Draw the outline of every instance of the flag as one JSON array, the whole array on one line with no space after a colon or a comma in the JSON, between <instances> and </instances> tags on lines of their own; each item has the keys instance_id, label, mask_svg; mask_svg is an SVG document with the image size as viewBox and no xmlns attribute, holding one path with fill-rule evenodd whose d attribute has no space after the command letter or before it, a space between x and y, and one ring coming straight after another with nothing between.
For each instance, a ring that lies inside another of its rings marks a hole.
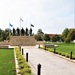
<instances>
[{"instance_id":1,"label":"flag","mask_svg":"<svg viewBox=\"0 0 75 75\"><path fill-rule=\"evenodd\" d=\"M35 27L33 26L35 25L31 24L32 27Z\"/></svg>"},{"instance_id":2,"label":"flag","mask_svg":"<svg viewBox=\"0 0 75 75\"><path fill-rule=\"evenodd\" d=\"M21 19L20 17L20 21L23 21L22 17Z\"/></svg>"},{"instance_id":3,"label":"flag","mask_svg":"<svg viewBox=\"0 0 75 75\"><path fill-rule=\"evenodd\" d=\"M9 26L12 27L14 26L10 23Z\"/></svg>"}]
</instances>

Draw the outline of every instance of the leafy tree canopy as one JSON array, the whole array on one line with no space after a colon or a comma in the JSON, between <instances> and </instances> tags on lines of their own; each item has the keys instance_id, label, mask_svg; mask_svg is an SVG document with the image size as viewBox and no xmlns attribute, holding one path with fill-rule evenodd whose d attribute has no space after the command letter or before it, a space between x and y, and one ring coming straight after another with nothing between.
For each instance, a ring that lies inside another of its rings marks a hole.
<instances>
[{"instance_id":1,"label":"leafy tree canopy","mask_svg":"<svg viewBox=\"0 0 75 75\"><path fill-rule=\"evenodd\" d=\"M67 35L69 31L69 29L68 28L64 29L64 31L62 33L62 37L61 35L63 42L65 39L66 37L67 39Z\"/></svg>"},{"instance_id":2,"label":"leafy tree canopy","mask_svg":"<svg viewBox=\"0 0 75 75\"><path fill-rule=\"evenodd\" d=\"M43 39L46 41L50 41L50 38L48 34L44 34Z\"/></svg>"}]
</instances>

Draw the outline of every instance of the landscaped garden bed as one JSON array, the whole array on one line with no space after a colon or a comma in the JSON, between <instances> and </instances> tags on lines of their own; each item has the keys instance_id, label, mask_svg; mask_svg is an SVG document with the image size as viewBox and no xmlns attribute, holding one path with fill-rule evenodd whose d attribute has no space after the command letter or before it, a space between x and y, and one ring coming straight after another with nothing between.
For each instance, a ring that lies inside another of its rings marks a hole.
<instances>
[{"instance_id":1,"label":"landscaped garden bed","mask_svg":"<svg viewBox=\"0 0 75 75\"><path fill-rule=\"evenodd\" d=\"M31 70L31 69L23 56L22 56L20 51L19 48L16 47L15 49L17 60L18 60L19 70L18 74L25 75L32 75Z\"/></svg>"},{"instance_id":2,"label":"landscaped garden bed","mask_svg":"<svg viewBox=\"0 0 75 75\"><path fill-rule=\"evenodd\" d=\"M0 75L16 75L15 63L14 54L14 50L12 49L0 49Z\"/></svg>"}]
</instances>

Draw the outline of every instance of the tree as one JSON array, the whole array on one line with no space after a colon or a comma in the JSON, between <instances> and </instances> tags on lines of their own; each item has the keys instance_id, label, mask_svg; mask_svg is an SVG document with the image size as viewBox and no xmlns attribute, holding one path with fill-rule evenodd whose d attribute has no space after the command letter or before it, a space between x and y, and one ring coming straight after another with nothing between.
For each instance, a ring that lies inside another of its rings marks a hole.
<instances>
[{"instance_id":1,"label":"tree","mask_svg":"<svg viewBox=\"0 0 75 75\"><path fill-rule=\"evenodd\" d=\"M6 28L5 31L6 32L11 35L12 35L12 30L8 28Z\"/></svg>"},{"instance_id":2,"label":"tree","mask_svg":"<svg viewBox=\"0 0 75 75\"><path fill-rule=\"evenodd\" d=\"M37 34L43 36L44 33L43 33L42 29L38 29Z\"/></svg>"},{"instance_id":3,"label":"tree","mask_svg":"<svg viewBox=\"0 0 75 75\"><path fill-rule=\"evenodd\" d=\"M18 37L20 34L20 29L18 27L16 30L17 32Z\"/></svg>"},{"instance_id":4,"label":"tree","mask_svg":"<svg viewBox=\"0 0 75 75\"><path fill-rule=\"evenodd\" d=\"M0 29L0 41L2 41L2 29Z\"/></svg>"},{"instance_id":5,"label":"tree","mask_svg":"<svg viewBox=\"0 0 75 75\"><path fill-rule=\"evenodd\" d=\"M30 28L30 36L32 36L32 28Z\"/></svg>"},{"instance_id":6,"label":"tree","mask_svg":"<svg viewBox=\"0 0 75 75\"><path fill-rule=\"evenodd\" d=\"M9 35L8 32L4 31L2 31L2 41L6 40L10 40L8 38Z\"/></svg>"},{"instance_id":7,"label":"tree","mask_svg":"<svg viewBox=\"0 0 75 75\"><path fill-rule=\"evenodd\" d=\"M67 28L63 30L65 31L62 32L62 37L61 35L62 41L66 40L64 39L67 38L67 34L69 33L69 29Z\"/></svg>"},{"instance_id":8,"label":"tree","mask_svg":"<svg viewBox=\"0 0 75 75\"><path fill-rule=\"evenodd\" d=\"M42 37L39 35L35 35L35 39L38 41L43 41Z\"/></svg>"},{"instance_id":9,"label":"tree","mask_svg":"<svg viewBox=\"0 0 75 75\"><path fill-rule=\"evenodd\" d=\"M60 36L56 34L56 36L55 34L52 38L52 42L55 42L60 41Z\"/></svg>"},{"instance_id":10,"label":"tree","mask_svg":"<svg viewBox=\"0 0 75 75\"><path fill-rule=\"evenodd\" d=\"M13 36L17 35L16 34L16 31L14 27L13 29Z\"/></svg>"},{"instance_id":11,"label":"tree","mask_svg":"<svg viewBox=\"0 0 75 75\"><path fill-rule=\"evenodd\" d=\"M25 32L23 28L22 27L21 31L21 35L23 35L23 37Z\"/></svg>"},{"instance_id":12,"label":"tree","mask_svg":"<svg viewBox=\"0 0 75 75\"><path fill-rule=\"evenodd\" d=\"M48 34L44 34L43 39L46 41L50 41L50 38Z\"/></svg>"},{"instance_id":13,"label":"tree","mask_svg":"<svg viewBox=\"0 0 75 75\"><path fill-rule=\"evenodd\" d=\"M28 28L26 28L26 36L28 36Z\"/></svg>"},{"instance_id":14,"label":"tree","mask_svg":"<svg viewBox=\"0 0 75 75\"><path fill-rule=\"evenodd\" d=\"M75 29L70 29L68 34L67 37L68 39L69 37L71 41L75 40Z\"/></svg>"},{"instance_id":15,"label":"tree","mask_svg":"<svg viewBox=\"0 0 75 75\"><path fill-rule=\"evenodd\" d=\"M65 42L68 43L72 42L71 41L70 37L66 37L68 38L65 38Z\"/></svg>"},{"instance_id":16,"label":"tree","mask_svg":"<svg viewBox=\"0 0 75 75\"><path fill-rule=\"evenodd\" d=\"M0 41L9 40L9 29L8 28L4 30L0 29Z\"/></svg>"},{"instance_id":17,"label":"tree","mask_svg":"<svg viewBox=\"0 0 75 75\"><path fill-rule=\"evenodd\" d=\"M11 33L11 31L8 27L7 29L6 27L5 32L8 32L8 34L10 30Z\"/></svg>"}]
</instances>

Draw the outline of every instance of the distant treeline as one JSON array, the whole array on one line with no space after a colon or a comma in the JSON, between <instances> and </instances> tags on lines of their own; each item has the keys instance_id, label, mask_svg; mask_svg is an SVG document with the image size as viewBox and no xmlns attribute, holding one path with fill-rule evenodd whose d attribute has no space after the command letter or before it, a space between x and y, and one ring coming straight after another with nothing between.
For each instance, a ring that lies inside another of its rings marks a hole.
<instances>
[{"instance_id":1,"label":"distant treeline","mask_svg":"<svg viewBox=\"0 0 75 75\"><path fill-rule=\"evenodd\" d=\"M56 34L53 34L53 36L50 36L50 34L44 34L40 28L35 36L35 39L38 41L45 41L58 42L64 42L69 43L74 40L75 40L75 28L70 28L72 29L65 28L61 34L60 35Z\"/></svg>"}]
</instances>

